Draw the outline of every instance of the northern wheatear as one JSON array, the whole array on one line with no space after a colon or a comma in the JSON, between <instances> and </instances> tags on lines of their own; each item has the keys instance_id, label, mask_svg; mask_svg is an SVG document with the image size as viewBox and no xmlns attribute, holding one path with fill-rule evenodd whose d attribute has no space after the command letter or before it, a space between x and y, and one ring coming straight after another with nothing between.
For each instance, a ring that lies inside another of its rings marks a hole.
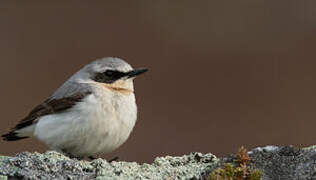
<instances>
[{"instance_id":1,"label":"northern wheatear","mask_svg":"<svg viewBox=\"0 0 316 180\"><path fill-rule=\"evenodd\" d=\"M147 69L133 69L127 62L118 58L109 57L97 60L87 65L77 72L58 89L54 94L41 104L36 107L7 134L2 135L3 139L7 141L14 141L34 136L47 145L50 149L65 153L73 157L83 158L103 153L109 153L121 146L128 138L135 124L137 117L137 109L134 92L133 79L137 76L147 71Z\"/></svg>"}]
</instances>

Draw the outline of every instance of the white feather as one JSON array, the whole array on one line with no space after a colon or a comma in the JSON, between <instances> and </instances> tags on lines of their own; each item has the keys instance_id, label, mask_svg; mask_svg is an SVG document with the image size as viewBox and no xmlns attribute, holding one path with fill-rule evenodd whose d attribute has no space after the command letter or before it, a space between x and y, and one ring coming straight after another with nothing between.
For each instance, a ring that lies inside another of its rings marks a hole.
<instances>
[{"instance_id":1,"label":"white feather","mask_svg":"<svg viewBox=\"0 0 316 180\"><path fill-rule=\"evenodd\" d=\"M133 93L126 95L116 93L109 90L104 87L96 87L93 94L89 95L71 109L61 113L43 116L36 125L34 135L40 140L47 144L50 148L54 150L67 152L74 156L80 157L103 153L108 153L116 149L126 141L130 134L135 124L137 116L137 109L135 101L135 97Z\"/></svg>"}]
</instances>

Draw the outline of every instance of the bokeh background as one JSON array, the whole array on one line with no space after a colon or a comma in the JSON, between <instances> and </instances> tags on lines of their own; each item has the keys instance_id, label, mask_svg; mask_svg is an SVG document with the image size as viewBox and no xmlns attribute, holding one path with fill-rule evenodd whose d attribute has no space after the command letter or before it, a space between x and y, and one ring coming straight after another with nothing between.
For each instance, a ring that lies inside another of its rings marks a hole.
<instances>
[{"instance_id":1,"label":"bokeh background","mask_svg":"<svg viewBox=\"0 0 316 180\"><path fill-rule=\"evenodd\" d=\"M150 72L136 80L136 92L139 109L139 116L137 124L129 140L118 150L103 157L110 158L117 156L126 161L151 162L157 156L180 155L195 151L212 153L222 156L233 153L242 145L250 148L266 145L285 145L306 146L316 144L316 70L316 1L217 0L137 1L10 1L0 1L0 92L1 96L0 107L1 111L0 128L1 134L12 127L35 106L44 100L77 70L94 59L106 56L118 56L124 58L135 67L148 67ZM22 151L35 151L44 152L47 147L33 139L11 142L0 141L0 154L13 155Z\"/></svg>"}]
</instances>

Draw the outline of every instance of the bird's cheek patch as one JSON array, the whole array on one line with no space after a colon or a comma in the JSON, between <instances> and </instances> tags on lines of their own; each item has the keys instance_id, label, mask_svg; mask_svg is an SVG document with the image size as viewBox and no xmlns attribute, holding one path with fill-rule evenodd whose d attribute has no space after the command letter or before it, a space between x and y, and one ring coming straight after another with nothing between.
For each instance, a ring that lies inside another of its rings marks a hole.
<instances>
[{"instance_id":1,"label":"bird's cheek patch","mask_svg":"<svg viewBox=\"0 0 316 180\"><path fill-rule=\"evenodd\" d=\"M103 86L108 89L116 93L120 93L125 95L129 95L129 94L133 93L133 91L127 88L126 88L120 84L115 83L111 84L108 84L104 83Z\"/></svg>"}]
</instances>

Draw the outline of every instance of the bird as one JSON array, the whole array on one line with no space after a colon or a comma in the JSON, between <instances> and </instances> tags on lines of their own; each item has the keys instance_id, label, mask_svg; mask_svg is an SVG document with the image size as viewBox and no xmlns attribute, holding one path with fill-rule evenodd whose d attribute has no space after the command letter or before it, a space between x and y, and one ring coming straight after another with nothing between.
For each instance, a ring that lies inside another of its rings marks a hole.
<instances>
[{"instance_id":1,"label":"bird","mask_svg":"<svg viewBox=\"0 0 316 180\"><path fill-rule=\"evenodd\" d=\"M135 125L137 118L137 108L133 81L135 77L148 71L148 68L143 68L135 69L123 59L116 57L105 57L96 60L86 65L74 74L46 100L37 106L13 128L7 133L2 135L3 140L8 141L16 141L31 137L35 137L46 145L50 149L67 155L70 157L79 158L92 157L96 155L105 154L112 152L122 145L129 137Z\"/></svg>"}]
</instances>

